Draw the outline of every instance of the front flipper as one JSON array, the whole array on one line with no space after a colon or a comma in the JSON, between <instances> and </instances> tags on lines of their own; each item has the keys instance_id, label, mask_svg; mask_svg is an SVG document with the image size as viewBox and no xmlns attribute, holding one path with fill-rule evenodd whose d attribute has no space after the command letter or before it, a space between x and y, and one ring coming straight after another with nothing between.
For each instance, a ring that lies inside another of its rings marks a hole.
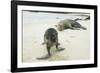
<instances>
[{"instance_id":1,"label":"front flipper","mask_svg":"<svg viewBox=\"0 0 100 73\"><path fill-rule=\"evenodd\" d=\"M46 43L44 42L41 44L44 45Z\"/></svg>"},{"instance_id":2,"label":"front flipper","mask_svg":"<svg viewBox=\"0 0 100 73\"><path fill-rule=\"evenodd\" d=\"M57 44L60 45L60 43Z\"/></svg>"}]
</instances>

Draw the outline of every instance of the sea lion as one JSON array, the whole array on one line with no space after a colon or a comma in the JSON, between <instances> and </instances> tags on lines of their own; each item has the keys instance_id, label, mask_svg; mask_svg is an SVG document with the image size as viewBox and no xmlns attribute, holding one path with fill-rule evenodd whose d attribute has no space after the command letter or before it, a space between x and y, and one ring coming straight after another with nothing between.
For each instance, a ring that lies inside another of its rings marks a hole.
<instances>
[{"instance_id":1,"label":"sea lion","mask_svg":"<svg viewBox=\"0 0 100 73\"><path fill-rule=\"evenodd\" d=\"M41 59L46 59L50 57L51 55L51 54L50 50L52 46L56 46L57 51L65 50L63 48L59 49L58 46L59 45L61 44L58 42L58 33L54 28L50 28L48 29L47 29L44 35L44 43L43 41L42 45L46 44L46 47L48 54L46 57L38 58L36 58L40 60Z\"/></svg>"},{"instance_id":2,"label":"sea lion","mask_svg":"<svg viewBox=\"0 0 100 73\"><path fill-rule=\"evenodd\" d=\"M50 28L48 29L47 29L44 35L44 43L42 44L46 44L47 51L49 56L51 56L50 49L51 47L55 45L58 50L58 44L59 46L58 39L58 33L54 28Z\"/></svg>"},{"instance_id":3,"label":"sea lion","mask_svg":"<svg viewBox=\"0 0 100 73\"><path fill-rule=\"evenodd\" d=\"M66 19L61 21L57 24L59 25L56 25L57 29L60 31L67 29L72 29L73 30L77 29L77 30L81 28L81 29L86 30L86 28L81 25L79 25L81 24L77 22L77 20Z\"/></svg>"}]
</instances>

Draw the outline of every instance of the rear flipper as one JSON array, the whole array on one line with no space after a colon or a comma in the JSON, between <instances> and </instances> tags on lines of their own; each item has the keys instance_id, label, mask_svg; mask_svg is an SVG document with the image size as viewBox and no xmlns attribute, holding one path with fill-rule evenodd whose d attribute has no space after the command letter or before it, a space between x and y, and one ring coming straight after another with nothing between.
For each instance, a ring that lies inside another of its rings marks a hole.
<instances>
[{"instance_id":1,"label":"rear flipper","mask_svg":"<svg viewBox=\"0 0 100 73\"><path fill-rule=\"evenodd\" d=\"M86 30L88 29L82 26L81 29Z\"/></svg>"}]
</instances>

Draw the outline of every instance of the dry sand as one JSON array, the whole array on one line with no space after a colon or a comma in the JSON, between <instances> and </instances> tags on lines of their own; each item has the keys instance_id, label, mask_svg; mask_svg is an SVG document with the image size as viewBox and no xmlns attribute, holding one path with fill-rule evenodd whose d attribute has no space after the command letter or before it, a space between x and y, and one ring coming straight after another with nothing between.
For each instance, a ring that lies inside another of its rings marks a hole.
<instances>
[{"instance_id":1,"label":"dry sand","mask_svg":"<svg viewBox=\"0 0 100 73\"><path fill-rule=\"evenodd\" d=\"M33 62L48 61L56 61L65 60L63 61L67 60L65 61L74 60L85 60L90 58L90 39L89 41L90 34L90 30L89 25L90 27L90 21L88 20L79 20L78 22L82 25L88 29L86 30L73 30L69 29L62 31L61 32L57 30L58 32L58 36L60 44L59 48L60 47L65 48L65 50L58 52L56 50L55 46L51 48L52 57L48 59L42 60L37 60L37 58L44 57L47 53L46 49L46 45L42 45L43 40L45 31L49 28L53 28L57 29L56 28L54 25L58 23L50 24L52 23L44 24L37 24L23 25L23 56L22 54L23 58L22 61L25 62L29 63Z\"/></svg>"}]
</instances>

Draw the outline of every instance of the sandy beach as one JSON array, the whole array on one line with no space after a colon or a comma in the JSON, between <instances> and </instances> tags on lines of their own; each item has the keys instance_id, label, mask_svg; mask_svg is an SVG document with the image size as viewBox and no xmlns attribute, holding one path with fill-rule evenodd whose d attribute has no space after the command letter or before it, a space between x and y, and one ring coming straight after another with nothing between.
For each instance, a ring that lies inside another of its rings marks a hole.
<instances>
[{"instance_id":1,"label":"sandy beach","mask_svg":"<svg viewBox=\"0 0 100 73\"><path fill-rule=\"evenodd\" d=\"M55 26L56 25L57 25L60 20L67 19L74 19L78 17L80 18L80 17L84 19L84 17L78 16L76 16L72 14L66 14L66 16L63 14L58 16L57 14L54 14L53 17L49 17L49 16L46 18L47 15L51 15L45 13L41 15L43 16L39 17L39 14L36 19L33 17L37 17L35 15L35 13L25 12L23 14L23 40L22 57L22 62L28 62L26 63L45 61L58 61L65 60L63 61L76 60L86 60L90 58L90 38L89 40L90 36L90 20L80 20L76 21L78 22L83 26L87 28L87 30L81 30L83 29L77 30L75 30L67 29L63 31L58 31ZM52 56L48 59L43 60L39 60L36 58L45 57L43 56L47 55L46 45L42 45L44 37L44 35L45 31L49 28L54 28L56 29L58 33L58 37L60 45L59 47L66 48L62 51L58 52L57 53L56 48L54 45L51 49L51 52ZM57 15L59 19L56 19ZM44 16L43 18L41 17Z\"/></svg>"}]
</instances>

